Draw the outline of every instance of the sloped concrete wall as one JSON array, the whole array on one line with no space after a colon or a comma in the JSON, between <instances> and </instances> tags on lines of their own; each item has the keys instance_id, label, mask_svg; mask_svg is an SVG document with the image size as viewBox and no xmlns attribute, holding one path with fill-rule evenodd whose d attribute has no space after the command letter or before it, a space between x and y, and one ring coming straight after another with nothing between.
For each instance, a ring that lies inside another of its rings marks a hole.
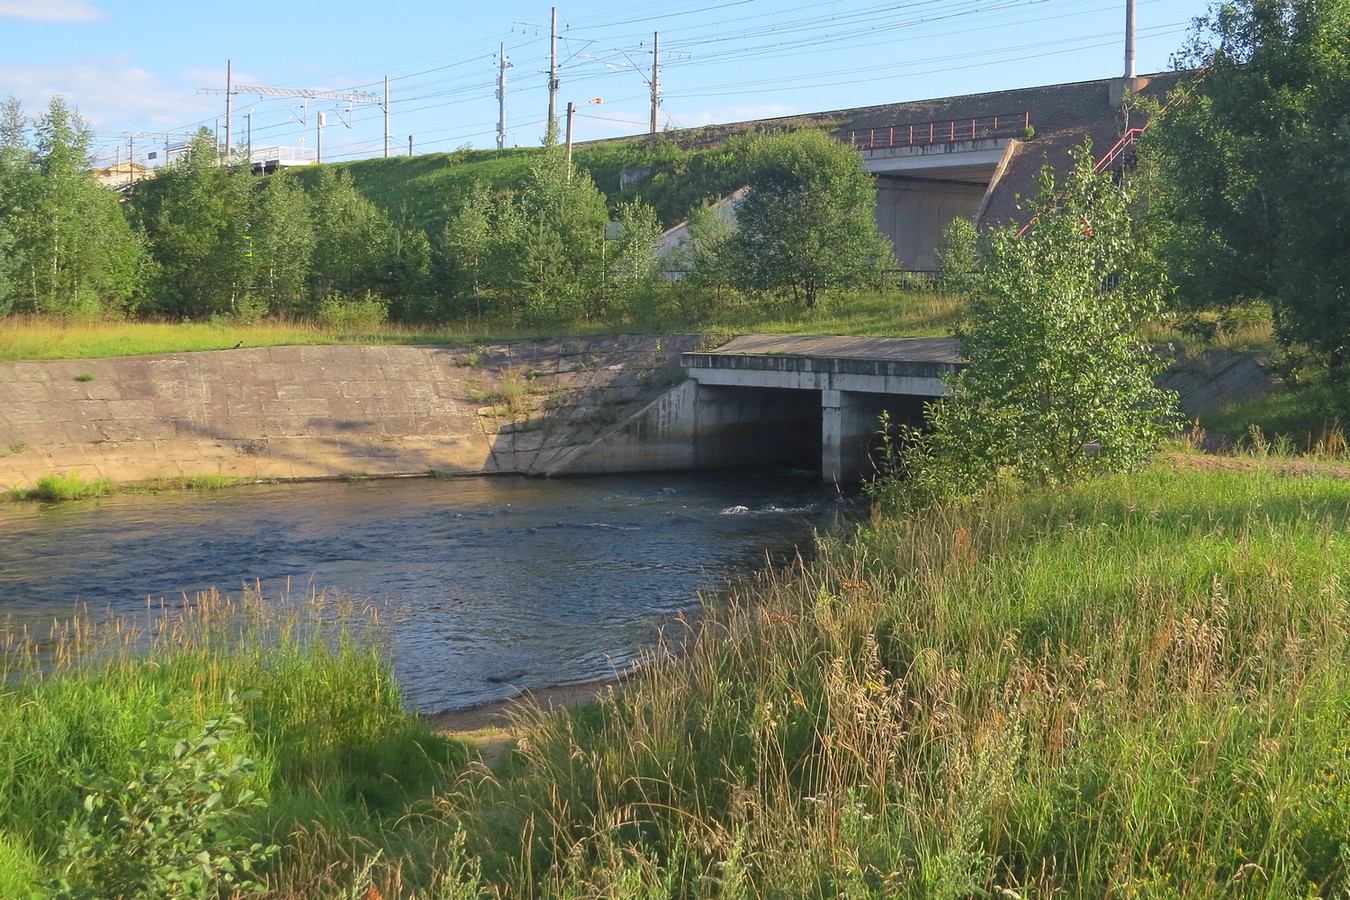
<instances>
[{"instance_id":1,"label":"sloped concrete wall","mask_svg":"<svg viewBox=\"0 0 1350 900\"><path fill-rule=\"evenodd\" d=\"M119 482L216 475L262 480L440 472L463 474L510 472L544 474L561 458L598 438L680 380L679 354L700 344L698 335L576 339L467 348L390 346L276 347L99 360L0 363L0 490L32 487L41 476L77 472L84 480L107 479Z\"/></svg>"}]
</instances>

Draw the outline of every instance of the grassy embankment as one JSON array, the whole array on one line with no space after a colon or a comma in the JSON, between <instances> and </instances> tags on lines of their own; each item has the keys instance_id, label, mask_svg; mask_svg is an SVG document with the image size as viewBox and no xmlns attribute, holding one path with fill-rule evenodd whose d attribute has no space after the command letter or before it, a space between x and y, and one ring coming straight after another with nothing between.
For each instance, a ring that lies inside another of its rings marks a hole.
<instances>
[{"instance_id":1,"label":"grassy embankment","mask_svg":"<svg viewBox=\"0 0 1350 900\"><path fill-rule=\"evenodd\" d=\"M164 693L183 722L217 714L229 688L259 688L262 697L243 706L238 751L260 761L253 782L272 803L236 824L247 840L285 846L266 877L281 896L363 896L370 878L385 896L693 896L1041 896L1250 897L1337 896L1350 885L1350 603L1349 480L1281 476L1258 460L1247 473L1158 463L1150 470L1055 491L1010 491L974 506L876 520L851 539L828 541L808 567L768 574L711 604L696 643L680 658L647 669L615 698L559 716L532 716L518 725L516 751L493 772L459 766L452 747L433 743L400 711L386 671L359 652L326 669L330 655L262 648L285 628L239 628L212 613L210 642L175 632L140 665L117 658L83 677L74 658L58 676L10 683L3 736L0 885L41 878L61 864L52 843L80 803L80 769L127 772Z\"/></svg>"},{"instance_id":2,"label":"grassy embankment","mask_svg":"<svg viewBox=\"0 0 1350 900\"><path fill-rule=\"evenodd\" d=\"M248 347L326 344L440 344L460 345L594 335L650 329L586 323L541 330L478 322L422 327L387 325L359 333L349 333L302 321L262 321L255 323L161 323L132 321L64 320L39 317L9 317L0 336L0 361L43 359L84 359L228 349L241 341ZM889 291L851 294L830 300L811 312L789 304L729 303L707 318L663 321L669 331L728 333L746 331L859 335L932 336L949 334L959 315L961 299L928 291Z\"/></svg>"}]
</instances>

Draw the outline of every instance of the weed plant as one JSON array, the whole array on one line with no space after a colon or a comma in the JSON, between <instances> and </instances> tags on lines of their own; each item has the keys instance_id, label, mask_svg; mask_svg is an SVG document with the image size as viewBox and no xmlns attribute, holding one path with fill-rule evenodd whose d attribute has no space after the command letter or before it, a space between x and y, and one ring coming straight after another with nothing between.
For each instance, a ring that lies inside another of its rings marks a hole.
<instances>
[{"instance_id":1,"label":"weed plant","mask_svg":"<svg viewBox=\"0 0 1350 900\"><path fill-rule=\"evenodd\" d=\"M54 474L40 477L32 489L17 489L10 492L11 499L21 500L33 500L45 502L58 502L106 496L115 490L114 483L106 479L97 479L88 483L77 472L73 471L66 475Z\"/></svg>"}]
</instances>

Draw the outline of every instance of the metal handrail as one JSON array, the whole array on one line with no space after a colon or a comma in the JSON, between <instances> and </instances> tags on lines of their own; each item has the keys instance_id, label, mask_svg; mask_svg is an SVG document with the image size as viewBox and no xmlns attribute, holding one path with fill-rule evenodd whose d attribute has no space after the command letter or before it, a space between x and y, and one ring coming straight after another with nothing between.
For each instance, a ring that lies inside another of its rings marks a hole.
<instances>
[{"instance_id":1,"label":"metal handrail","mask_svg":"<svg viewBox=\"0 0 1350 900\"><path fill-rule=\"evenodd\" d=\"M892 125L866 129L855 129L848 132L848 143L863 150L886 149L960 142L973 140L1024 135L1030 126L1030 112L1018 114Z\"/></svg>"},{"instance_id":2,"label":"metal handrail","mask_svg":"<svg viewBox=\"0 0 1350 900\"><path fill-rule=\"evenodd\" d=\"M1113 166L1126 149L1134 144L1148 129L1148 123L1143 126L1128 129L1118 142L1094 165L1093 174L1099 174Z\"/></svg>"}]
</instances>

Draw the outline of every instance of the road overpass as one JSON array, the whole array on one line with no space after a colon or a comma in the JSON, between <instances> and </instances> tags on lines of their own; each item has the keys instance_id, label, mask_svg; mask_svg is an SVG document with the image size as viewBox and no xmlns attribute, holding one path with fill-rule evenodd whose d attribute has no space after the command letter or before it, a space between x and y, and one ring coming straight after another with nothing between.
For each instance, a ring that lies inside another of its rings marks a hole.
<instances>
[{"instance_id":1,"label":"road overpass","mask_svg":"<svg viewBox=\"0 0 1350 900\"><path fill-rule=\"evenodd\" d=\"M1070 150L1088 141L1095 157L1102 158L1144 121L1142 114L1124 99L1132 93L1161 103L1185 73L1169 72L1128 79L1114 78L832 111L697 129L697 144L717 143L738 132L820 128L861 152L863 167L877 178L876 218L879 229L891 239L897 261L905 271L930 272L938 267L934 253L947 226L956 218L967 218L982 229L1023 222L1020 204L1037 193L1040 169L1047 165L1062 175L1071 168ZM684 238L678 225L662 239L667 252ZM1127 154L1113 157L1116 168L1129 164ZM723 201L731 217L735 194ZM681 142L678 131L669 138Z\"/></svg>"}]
</instances>

